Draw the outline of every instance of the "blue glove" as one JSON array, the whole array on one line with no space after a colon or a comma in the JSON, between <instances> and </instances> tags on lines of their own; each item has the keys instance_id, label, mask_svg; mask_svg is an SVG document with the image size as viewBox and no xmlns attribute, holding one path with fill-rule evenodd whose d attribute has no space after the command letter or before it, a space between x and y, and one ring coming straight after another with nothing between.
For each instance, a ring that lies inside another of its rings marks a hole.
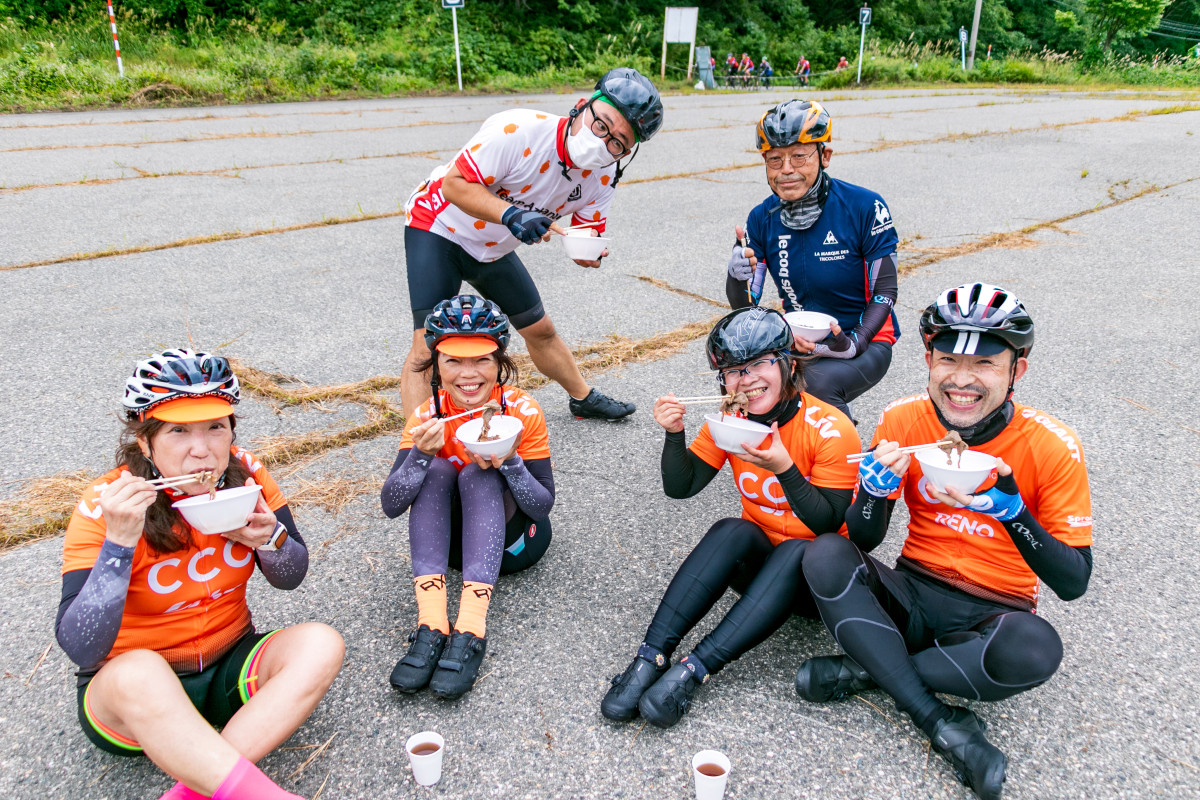
<instances>
[{"instance_id":1,"label":"blue glove","mask_svg":"<svg viewBox=\"0 0 1200 800\"><path fill-rule=\"evenodd\" d=\"M994 518L1002 522L1007 522L1013 520L1025 510L1025 504L1019 493L1019 489L1012 474L998 477L995 485L985 493L972 495L972 501L968 504L967 508Z\"/></svg>"},{"instance_id":2,"label":"blue glove","mask_svg":"<svg viewBox=\"0 0 1200 800\"><path fill-rule=\"evenodd\" d=\"M734 245L731 256L727 266L728 274L736 280L746 281L750 280L754 277L755 269L749 258L744 255L746 247L739 243Z\"/></svg>"},{"instance_id":3,"label":"blue glove","mask_svg":"<svg viewBox=\"0 0 1200 800\"><path fill-rule=\"evenodd\" d=\"M885 498L897 489L901 483L901 476L897 475L887 466L878 461L872 453L866 456L859 464L859 476L863 489L869 494L877 498Z\"/></svg>"},{"instance_id":4,"label":"blue glove","mask_svg":"<svg viewBox=\"0 0 1200 800\"><path fill-rule=\"evenodd\" d=\"M535 211L521 209L515 206L510 206L502 216L501 222L509 229L513 236L526 244L536 244L549 230L554 221Z\"/></svg>"}]
</instances>

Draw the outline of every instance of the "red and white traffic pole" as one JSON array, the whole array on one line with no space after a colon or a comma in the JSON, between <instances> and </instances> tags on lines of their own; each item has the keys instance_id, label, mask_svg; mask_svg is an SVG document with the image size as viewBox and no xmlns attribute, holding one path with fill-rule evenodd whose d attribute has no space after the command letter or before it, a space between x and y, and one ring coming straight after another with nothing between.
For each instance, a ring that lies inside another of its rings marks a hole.
<instances>
[{"instance_id":1,"label":"red and white traffic pole","mask_svg":"<svg viewBox=\"0 0 1200 800\"><path fill-rule=\"evenodd\" d=\"M107 0L107 7L110 20L110 25L112 33L116 58L119 74L123 79L123 67L118 38L114 10L113 12L112 0Z\"/></svg>"}]
</instances>

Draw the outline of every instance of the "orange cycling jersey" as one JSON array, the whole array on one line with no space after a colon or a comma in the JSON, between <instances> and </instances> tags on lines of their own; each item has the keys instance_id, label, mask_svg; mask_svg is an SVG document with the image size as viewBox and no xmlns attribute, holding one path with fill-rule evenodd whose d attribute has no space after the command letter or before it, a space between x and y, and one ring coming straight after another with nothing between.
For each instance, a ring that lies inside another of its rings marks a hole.
<instances>
[{"instance_id":1,"label":"orange cycling jersey","mask_svg":"<svg viewBox=\"0 0 1200 800\"><path fill-rule=\"evenodd\" d=\"M860 443L855 427L840 410L804 392L799 398L800 410L779 431L784 445L799 471L812 485L832 489L850 489L856 485L857 467L847 462L847 456L858 451ZM815 539L817 533L808 528L792 511L776 475L765 469L751 464L717 447L706 423L688 449L705 462L718 470L729 461L741 496L742 518L760 525L774 546L789 538ZM844 524L837 530L844 535L846 529Z\"/></svg>"},{"instance_id":2,"label":"orange cycling jersey","mask_svg":"<svg viewBox=\"0 0 1200 800\"><path fill-rule=\"evenodd\" d=\"M550 458L548 435L543 414L537 402L522 390L497 384L492 390L489 399L500 403L502 396L507 407L506 414L521 421L524 429L516 454L526 461ZM468 464L473 463L471 456L455 435L459 427L475 416L445 421L445 443L435 456L449 460L460 471ZM466 410L455 406L447 391L439 390L439 399L444 416L451 416ZM433 416L432 397L421 405L413 416L424 422ZM414 445L410 426L406 426L399 449L411 449Z\"/></svg>"},{"instance_id":3,"label":"orange cycling jersey","mask_svg":"<svg viewBox=\"0 0 1200 800\"><path fill-rule=\"evenodd\" d=\"M254 570L254 550L217 534L204 534L187 525L192 543L187 549L156 555L142 538L135 547L129 586L117 639L104 661L136 648L157 651L179 674L198 672L227 652L241 637L252 630L250 613L245 600L245 587ZM106 522L98 502L99 488L118 478L124 467L106 473L86 489L68 524L63 551L63 573L93 568L106 536ZM231 448L232 457L241 459L252 472L253 480L261 486L264 501L274 511L287 504L275 481L253 455L237 446Z\"/></svg>"},{"instance_id":4,"label":"orange cycling jersey","mask_svg":"<svg viewBox=\"0 0 1200 800\"><path fill-rule=\"evenodd\" d=\"M996 592L1037 602L1039 580L1021 556L1002 523L986 515L942 504L931 498L918 461L914 458L893 499L903 495L911 517L902 555L950 579L961 579ZM1069 546L1081 547L1093 544L1090 493L1082 449L1074 431L1043 412L1016 403L1013 419L995 439L971 449L1002 458L1012 469L1022 497L1032 515L1051 535ZM926 393L897 400L884 410L870 447L874 448L883 439L905 446L937 441L946 433ZM986 490L994 482L995 472L978 491Z\"/></svg>"}]
</instances>

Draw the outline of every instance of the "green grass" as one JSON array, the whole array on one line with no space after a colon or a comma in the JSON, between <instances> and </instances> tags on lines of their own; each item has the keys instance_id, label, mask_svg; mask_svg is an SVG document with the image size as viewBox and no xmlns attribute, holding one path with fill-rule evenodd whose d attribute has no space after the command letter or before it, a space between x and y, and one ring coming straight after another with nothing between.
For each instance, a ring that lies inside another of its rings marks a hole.
<instances>
[{"instance_id":1,"label":"green grass","mask_svg":"<svg viewBox=\"0 0 1200 800\"><path fill-rule=\"evenodd\" d=\"M275 36L271 31L231 25L219 33L212 30L179 34L157 30L132 18L120 29L126 77L119 79L105 18L92 16L25 30L10 19L0 19L0 112L107 107L174 106L453 93L456 89L452 49L431 48L410 31L385 31L365 39L347 35L328 40ZM1164 60L1157 68L1125 58L1086 67L1077 59L1046 52L977 63L971 72L961 70L956 52L941 46L900 44L869 52L861 80L866 87L969 84L1008 85L1041 84L1080 87L1200 88L1200 62L1178 58ZM504 62L503 51L489 52L490 41L464 51L464 88L473 93L559 91L588 88L595 79L596 67L556 65L549 42L540 69L506 71L494 66ZM598 46L596 63L629 63L652 75L658 70L655 57L603 51ZM854 68L814 79L815 89L840 89L855 86ZM686 91L688 82L675 79L662 88Z\"/></svg>"}]
</instances>

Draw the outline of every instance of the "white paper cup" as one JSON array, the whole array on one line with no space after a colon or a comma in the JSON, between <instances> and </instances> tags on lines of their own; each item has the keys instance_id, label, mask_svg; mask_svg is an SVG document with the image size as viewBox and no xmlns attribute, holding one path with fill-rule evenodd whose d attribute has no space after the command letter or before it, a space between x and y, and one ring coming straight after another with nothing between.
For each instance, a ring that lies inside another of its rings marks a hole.
<instances>
[{"instance_id":1,"label":"white paper cup","mask_svg":"<svg viewBox=\"0 0 1200 800\"><path fill-rule=\"evenodd\" d=\"M725 791L731 764L729 760L722 752L714 750L703 750L695 754L692 760L692 769L697 800L721 800Z\"/></svg>"},{"instance_id":2,"label":"white paper cup","mask_svg":"<svg viewBox=\"0 0 1200 800\"><path fill-rule=\"evenodd\" d=\"M416 783L423 786L432 786L440 780L442 769L444 750L444 740L442 736L432 731L427 731L411 735L406 742L405 747ZM413 752L429 750L433 747L437 748L429 752Z\"/></svg>"}]
</instances>

